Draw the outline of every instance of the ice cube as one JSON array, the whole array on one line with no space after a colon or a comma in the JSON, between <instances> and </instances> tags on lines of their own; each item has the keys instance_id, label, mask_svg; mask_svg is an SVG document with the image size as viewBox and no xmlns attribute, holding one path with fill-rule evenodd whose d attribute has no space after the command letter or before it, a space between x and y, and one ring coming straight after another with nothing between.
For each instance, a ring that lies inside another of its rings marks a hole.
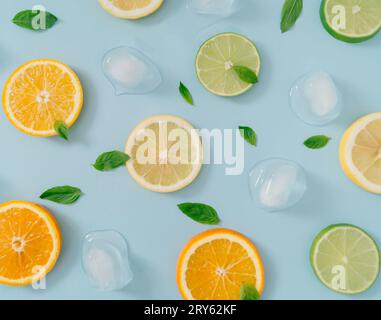
<instances>
[{"instance_id":1,"label":"ice cube","mask_svg":"<svg viewBox=\"0 0 381 320\"><path fill-rule=\"evenodd\" d=\"M330 123L340 115L342 110L342 100L341 95L332 78L327 72L321 71L311 72L297 80L290 92L290 105L293 110L301 120L311 125L324 125Z\"/></svg>"},{"instance_id":2,"label":"ice cube","mask_svg":"<svg viewBox=\"0 0 381 320\"><path fill-rule=\"evenodd\" d=\"M127 241L125 239L119 232L111 230L107 230L105 231L97 231L87 234L84 238L82 246L82 265L86 275L93 286L102 291L109 291L123 289L133 278L133 274L130 268L129 262Z\"/></svg>"},{"instance_id":3,"label":"ice cube","mask_svg":"<svg viewBox=\"0 0 381 320\"><path fill-rule=\"evenodd\" d=\"M280 159L268 159L257 164L251 171L249 177L249 184L251 195L258 206L267 211L279 211L284 210L293 206L301 200L307 189L307 182L304 170L299 164L288 160Z\"/></svg>"},{"instance_id":4,"label":"ice cube","mask_svg":"<svg viewBox=\"0 0 381 320\"><path fill-rule=\"evenodd\" d=\"M231 14L235 12L238 8L238 0L187 0L187 7L194 12L199 14L214 15L221 15L226 16Z\"/></svg>"},{"instance_id":5,"label":"ice cube","mask_svg":"<svg viewBox=\"0 0 381 320\"><path fill-rule=\"evenodd\" d=\"M150 59L137 49L130 47L119 47L110 50L105 55L103 59L103 70L105 75L112 84L117 95L128 94L146 94L155 90L162 83L162 78L159 70L156 66Z\"/></svg>"}]
</instances>

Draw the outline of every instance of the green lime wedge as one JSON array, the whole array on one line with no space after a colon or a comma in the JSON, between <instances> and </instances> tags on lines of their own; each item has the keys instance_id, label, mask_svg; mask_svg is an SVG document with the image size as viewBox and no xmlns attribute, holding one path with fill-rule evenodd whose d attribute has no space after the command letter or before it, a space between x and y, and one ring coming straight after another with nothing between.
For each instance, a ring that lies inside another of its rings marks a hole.
<instances>
[{"instance_id":1,"label":"green lime wedge","mask_svg":"<svg viewBox=\"0 0 381 320\"><path fill-rule=\"evenodd\" d=\"M324 285L336 292L348 294L355 294L363 292L370 288L376 280L379 274L380 260L379 250L374 240L365 232L356 226L343 224L329 226L318 234L311 246L310 257L312 266L315 273Z\"/></svg>"},{"instance_id":2,"label":"green lime wedge","mask_svg":"<svg viewBox=\"0 0 381 320\"><path fill-rule=\"evenodd\" d=\"M215 36L206 41L199 49L196 60L196 71L199 80L208 91L220 96L236 96L242 94L251 88L253 84L247 83L241 80L233 68L235 66L243 66L248 68L255 72L258 77L260 70L260 57L257 49L253 42L241 35L233 33L223 33Z\"/></svg>"},{"instance_id":3,"label":"green lime wedge","mask_svg":"<svg viewBox=\"0 0 381 320\"><path fill-rule=\"evenodd\" d=\"M321 6L320 15L324 28L334 37L342 41L353 43L363 42L375 36L381 28L381 0L323 0Z\"/></svg>"}]
</instances>

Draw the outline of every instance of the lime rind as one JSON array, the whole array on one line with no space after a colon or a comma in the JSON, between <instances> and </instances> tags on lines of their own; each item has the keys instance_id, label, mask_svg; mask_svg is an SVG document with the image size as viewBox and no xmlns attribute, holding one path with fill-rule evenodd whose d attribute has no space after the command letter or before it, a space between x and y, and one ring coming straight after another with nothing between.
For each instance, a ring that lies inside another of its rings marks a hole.
<instances>
[{"instance_id":1,"label":"lime rind","mask_svg":"<svg viewBox=\"0 0 381 320\"><path fill-rule=\"evenodd\" d=\"M313 241L311 245L310 252L310 262L313 270L318 279L328 288L333 291L341 294L352 295L363 293L372 287L378 279L380 270L379 265L380 267L380 252L378 246L374 240L367 232L360 228L354 225L348 224L335 224L327 227L320 232L318 234ZM356 230L369 240L370 243L372 243L375 250L377 252L378 266L377 274L372 281L368 283L368 285L360 290L355 291L351 291L347 290L345 291L336 289L331 286L321 277L319 272L316 267L315 262L316 248L317 250L318 245L322 239L324 237L335 229L339 229L340 228L346 228Z\"/></svg>"},{"instance_id":2,"label":"lime rind","mask_svg":"<svg viewBox=\"0 0 381 320\"><path fill-rule=\"evenodd\" d=\"M381 29L381 19L379 25L379 26L367 34L355 36L355 35L350 36L344 33L340 33L330 26L327 16L327 9L326 11L327 5L329 0L322 0L320 10L320 15L321 21L323 25L327 32L335 38L341 41L349 43L360 43L368 40L374 37L378 34Z\"/></svg>"},{"instance_id":3,"label":"lime rind","mask_svg":"<svg viewBox=\"0 0 381 320\"><path fill-rule=\"evenodd\" d=\"M258 60L258 64L256 72L258 77L261 69L261 58L258 50L256 46L253 41L242 35L238 33L232 32L221 32L209 38L203 42L198 51L196 57L195 62L196 70L196 74L199 81L206 89L208 91L216 95L226 97L232 97L241 95L245 93L253 87L254 84L244 83L244 88L235 92L230 94L219 91L214 90L207 85L203 80L200 75L201 70L198 66L199 59L202 55L202 51L207 44L222 36L231 36L242 39L249 44L254 50L256 56ZM237 75L237 81L241 82Z\"/></svg>"}]
</instances>

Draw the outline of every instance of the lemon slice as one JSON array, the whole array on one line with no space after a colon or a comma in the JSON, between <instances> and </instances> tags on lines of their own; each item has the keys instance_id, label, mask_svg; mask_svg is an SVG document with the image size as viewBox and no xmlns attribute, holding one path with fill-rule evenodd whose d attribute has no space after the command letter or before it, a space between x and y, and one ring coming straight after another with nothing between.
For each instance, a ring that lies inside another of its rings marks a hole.
<instances>
[{"instance_id":1,"label":"lemon slice","mask_svg":"<svg viewBox=\"0 0 381 320\"><path fill-rule=\"evenodd\" d=\"M160 8L164 1L165 0L98 0L102 7L110 14L119 18L126 19L139 19L147 16L155 12Z\"/></svg>"},{"instance_id":2,"label":"lemon slice","mask_svg":"<svg viewBox=\"0 0 381 320\"><path fill-rule=\"evenodd\" d=\"M381 194L381 113L374 113L364 117L355 122L345 133L342 139L340 147L340 159L341 165L346 175L356 184L362 188L370 192Z\"/></svg>"},{"instance_id":3,"label":"lemon slice","mask_svg":"<svg viewBox=\"0 0 381 320\"><path fill-rule=\"evenodd\" d=\"M179 117L168 115L158 115L144 120L133 130L128 139L125 151L132 158L127 164L127 168L133 179L143 187L151 191L164 193L177 191L184 188L194 181L198 175L202 167L203 153L202 145L200 137L196 130L186 121Z\"/></svg>"},{"instance_id":4,"label":"lemon slice","mask_svg":"<svg viewBox=\"0 0 381 320\"><path fill-rule=\"evenodd\" d=\"M255 72L258 77L261 65L258 51L253 42L241 35L233 33L223 33L215 36L205 42L199 50L196 60L196 71L199 80L208 91L217 95L224 96L236 96L242 94L251 88L252 84L241 81L232 66L243 66L249 68Z\"/></svg>"},{"instance_id":5,"label":"lemon slice","mask_svg":"<svg viewBox=\"0 0 381 320\"><path fill-rule=\"evenodd\" d=\"M45 59L31 61L23 65L12 74L6 83L3 93L3 107L8 118L15 127L25 133L35 136L51 136L56 135L54 128L56 121L63 121L69 127L73 124L81 113L83 102L83 93L80 81L76 75L69 67L62 63L54 60Z\"/></svg>"}]
</instances>

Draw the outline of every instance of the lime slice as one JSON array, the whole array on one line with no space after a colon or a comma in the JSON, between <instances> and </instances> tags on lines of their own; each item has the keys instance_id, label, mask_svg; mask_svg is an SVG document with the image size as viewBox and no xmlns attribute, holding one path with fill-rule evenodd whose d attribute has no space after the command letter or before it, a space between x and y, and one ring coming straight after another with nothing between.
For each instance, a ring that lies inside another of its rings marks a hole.
<instances>
[{"instance_id":1,"label":"lime slice","mask_svg":"<svg viewBox=\"0 0 381 320\"><path fill-rule=\"evenodd\" d=\"M372 38L381 28L381 0L322 0L321 9L320 13L322 22L325 29L334 37L342 41L353 43L361 42Z\"/></svg>"},{"instance_id":2,"label":"lime slice","mask_svg":"<svg viewBox=\"0 0 381 320\"><path fill-rule=\"evenodd\" d=\"M318 234L311 247L310 257L312 266L317 276L326 286L334 291L347 294L354 294L363 292L370 288L377 278L379 273L380 257L377 245L373 239L365 232L356 226L343 224L329 226Z\"/></svg>"},{"instance_id":3,"label":"lime slice","mask_svg":"<svg viewBox=\"0 0 381 320\"><path fill-rule=\"evenodd\" d=\"M241 35L233 33L222 33L211 38L204 43L199 50L196 60L196 70L198 78L207 90L217 95L224 96L236 96L242 94L251 88L252 84L246 83L241 80L233 69L233 66L244 66L254 71L258 77L260 69L260 59L258 51L254 44L248 39Z\"/></svg>"}]
</instances>

